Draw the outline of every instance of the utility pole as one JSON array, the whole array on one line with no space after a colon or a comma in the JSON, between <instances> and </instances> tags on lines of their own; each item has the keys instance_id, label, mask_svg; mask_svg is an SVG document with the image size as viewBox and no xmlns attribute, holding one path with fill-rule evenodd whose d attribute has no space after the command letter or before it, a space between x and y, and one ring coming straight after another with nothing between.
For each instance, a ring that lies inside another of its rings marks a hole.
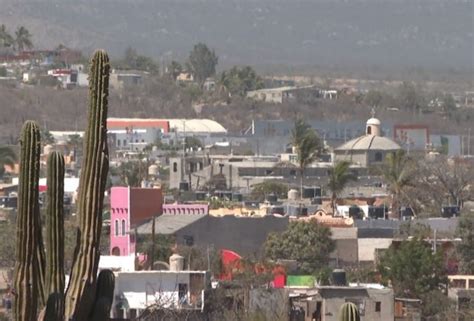
<instances>
[{"instance_id":1,"label":"utility pole","mask_svg":"<svg viewBox=\"0 0 474 321\"><path fill-rule=\"evenodd\" d=\"M471 128L468 128L468 140L467 144L468 144L467 148L467 152L468 156L472 155L470 153L470 147L471 141L470 143L471 133Z\"/></svg>"}]
</instances>

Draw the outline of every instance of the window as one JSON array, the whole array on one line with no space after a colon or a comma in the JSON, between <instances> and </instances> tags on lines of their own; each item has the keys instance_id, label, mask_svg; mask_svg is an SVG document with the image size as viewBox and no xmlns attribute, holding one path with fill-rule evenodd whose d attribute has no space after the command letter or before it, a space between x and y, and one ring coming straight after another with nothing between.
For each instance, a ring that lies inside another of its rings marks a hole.
<instances>
[{"instance_id":1,"label":"window","mask_svg":"<svg viewBox=\"0 0 474 321\"><path fill-rule=\"evenodd\" d=\"M116 236L120 235L118 234L119 230L119 221L117 220L115 220L115 229L114 227L115 236Z\"/></svg>"},{"instance_id":2,"label":"window","mask_svg":"<svg viewBox=\"0 0 474 321\"><path fill-rule=\"evenodd\" d=\"M117 142L117 146L120 147L121 143L120 139L118 139Z\"/></svg>"},{"instance_id":3,"label":"window","mask_svg":"<svg viewBox=\"0 0 474 321\"><path fill-rule=\"evenodd\" d=\"M176 174L177 170L177 162L174 162L173 165L173 172L175 172Z\"/></svg>"},{"instance_id":4,"label":"window","mask_svg":"<svg viewBox=\"0 0 474 321\"><path fill-rule=\"evenodd\" d=\"M187 299L188 285L183 283L179 283L178 286L178 293L179 303L181 304L185 304L187 303Z\"/></svg>"},{"instance_id":5,"label":"window","mask_svg":"<svg viewBox=\"0 0 474 321\"><path fill-rule=\"evenodd\" d=\"M382 153L380 152L376 152L375 155L375 162L382 162Z\"/></svg>"},{"instance_id":6,"label":"window","mask_svg":"<svg viewBox=\"0 0 474 321\"><path fill-rule=\"evenodd\" d=\"M123 140L123 146L125 147L127 145L127 141L125 140Z\"/></svg>"},{"instance_id":7,"label":"window","mask_svg":"<svg viewBox=\"0 0 474 321\"><path fill-rule=\"evenodd\" d=\"M124 236L126 232L126 229L125 220L122 220L122 236Z\"/></svg>"},{"instance_id":8,"label":"window","mask_svg":"<svg viewBox=\"0 0 474 321\"><path fill-rule=\"evenodd\" d=\"M372 130L371 126L368 126L367 129L367 134L370 135L371 135Z\"/></svg>"},{"instance_id":9,"label":"window","mask_svg":"<svg viewBox=\"0 0 474 321\"><path fill-rule=\"evenodd\" d=\"M375 312L381 312L381 303L382 302L379 301L375 302Z\"/></svg>"}]
</instances>

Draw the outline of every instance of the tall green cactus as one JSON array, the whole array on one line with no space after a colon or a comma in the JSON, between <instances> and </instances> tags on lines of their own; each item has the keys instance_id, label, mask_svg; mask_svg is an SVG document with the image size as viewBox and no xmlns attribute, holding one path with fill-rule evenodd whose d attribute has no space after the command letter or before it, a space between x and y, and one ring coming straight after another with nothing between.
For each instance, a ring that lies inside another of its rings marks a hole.
<instances>
[{"instance_id":1,"label":"tall green cactus","mask_svg":"<svg viewBox=\"0 0 474 321\"><path fill-rule=\"evenodd\" d=\"M48 158L47 165L47 187L46 230L47 230L46 239L47 250L46 273L46 297L53 293L64 293L65 280L64 267L64 211L63 207L64 193L64 183L65 167L64 158L62 154L58 152L51 152Z\"/></svg>"},{"instance_id":2,"label":"tall green cactus","mask_svg":"<svg viewBox=\"0 0 474 321\"><path fill-rule=\"evenodd\" d=\"M348 302L346 302L341 306L339 314L339 321L360 321L360 316L359 311L357 307L354 303Z\"/></svg>"},{"instance_id":3,"label":"tall green cactus","mask_svg":"<svg viewBox=\"0 0 474 321\"><path fill-rule=\"evenodd\" d=\"M50 294L48 298L44 315L43 321L64 321L64 295L61 291L61 293L54 293Z\"/></svg>"},{"instance_id":4,"label":"tall green cactus","mask_svg":"<svg viewBox=\"0 0 474 321\"><path fill-rule=\"evenodd\" d=\"M66 320L72 319L76 321L86 321L91 313L95 299L97 270L100 256L99 249L102 220L103 199L108 169L108 155L106 122L107 114L109 71L110 67L108 55L105 51L99 50L93 55L89 76L89 98L88 127L85 132L84 147L84 155L80 180L78 203L78 213L80 221L78 233L77 255L75 256L65 302L65 314Z\"/></svg>"},{"instance_id":5,"label":"tall green cactus","mask_svg":"<svg viewBox=\"0 0 474 321\"><path fill-rule=\"evenodd\" d=\"M113 297L115 281L115 277L112 271L108 270L102 270L99 275L97 282L96 301L92 312L90 320L93 321L105 321L109 320L109 315L110 311L113 301Z\"/></svg>"},{"instance_id":6,"label":"tall green cactus","mask_svg":"<svg viewBox=\"0 0 474 321\"><path fill-rule=\"evenodd\" d=\"M38 306L40 270L38 264L38 248L37 244L41 230L39 215L38 188L40 165L40 132L37 124L31 121L27 121L23 126L20 141L21 147L17 223L17 242L14 287L16 295L15 294L14 314L17 321L31 321L35 320Z\"/></svg>"}]
</instances>

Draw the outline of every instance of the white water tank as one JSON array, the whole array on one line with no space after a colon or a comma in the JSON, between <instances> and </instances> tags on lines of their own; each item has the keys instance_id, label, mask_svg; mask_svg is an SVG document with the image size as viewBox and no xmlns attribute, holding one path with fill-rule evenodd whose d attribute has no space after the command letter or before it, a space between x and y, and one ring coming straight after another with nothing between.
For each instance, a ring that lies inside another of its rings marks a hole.
<instances>
[{"instance_id":1,"label":"white water tank","mask_svg":"<svg viewBox=\"0 0 474 321\"><path fill-rule=\"evenodd\" d=\"M43 154L45 155L49 155L53 150L53 146L48 144L49 145L45 145L43 149Z\"/></svg>"},{"instance_id":2,"label":"white water tank","mask_svg":"<svg viewBox=\"0 0 474 321\"><path fill-rule=\"evenodd\" d=\"M157 165L153 164L149 166L148 170L148 174L151 176L157 176L159 171L159 167Z\"/></svg>"},{"instance_id":3,"label":"white water tank","mask_svg":"<svg viewBox=\"0 0 474 321\"><path fill-rule=\"evenodd\" d=\"M299 196L299 192L295 189L290 189L288 192L288 200L294 200L292 201L298 200Z\"/></svg>"},{"instance_id":4,"label":"white water tank","mask_svg":"<svg viewBox=\"0 0 474 321\"><path fill-rule=\"evenodd\" d=\"M169 270L172 271L180 271L184 270L184 257L180 256L181 255L174 253L169 259L169 266L170 266Z\"/></svg>"}]
</instances>

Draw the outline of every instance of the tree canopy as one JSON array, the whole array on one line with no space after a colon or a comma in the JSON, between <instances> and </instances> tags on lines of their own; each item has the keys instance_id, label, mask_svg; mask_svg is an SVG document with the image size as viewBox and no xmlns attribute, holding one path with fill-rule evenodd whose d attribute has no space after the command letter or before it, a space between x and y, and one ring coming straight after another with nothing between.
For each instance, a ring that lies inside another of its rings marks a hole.
<instances>
[{"instance_id":1,"label":"tree canopy","mask_svg":"<svg viewBox=\"0 0 474 321\"><path fill-rule=\"evenodd\" d=\"M248 66L241 67L233 66L230 70L222 72L220 78L220 82L225 89L232 95L245 96L248 91L255 90L263 88L263 80L258 75L252 67Z\"/></svg>"},{"instance_id":2,"label":"tree canopy","mask_svg":"<svg viewBox=\"0 0 474 321\"><path fill-rule=\"evenodd\" d=\"M298 163L300 174L300 196L302 196L303 190L303 185L304 169L312 163L317 160L324 149L324 145L320 138L314 130L303 119L299 118L295 121L294 129L292 129L291 136L291 142L293 146L296 150L298 157Z\"/></svg>"},{"instance_id":3,"label":"tree canopy","mask_svg":"<svg viewBox=\"0 0 474 321\"><path fill-rule=\"evenodd\" d=\"M335 214L337 197L340 195L350 181L356 181L357 177L350 170L350 163L346 161L342 161L335 164L333 168L330 169L328 187L331 192L331 203L333 214Z\"/></svg>"},{"instance_id":4,"label":"tree canopy","mask_svg":"<svg viewBox=\"0 0 474 321\"><path fill-rule=\"evenodd\" d=\"M443 257L441 251L434 254L429 244L418 238L414 238L411 240L403 241L399 244L392 244L382 257L379 264L379 270L385 283L389 282L392 284L395 294L400 296L420 299L430 291L439 290L446 281L445 274L445 270L443 266Z\"/></svg>"},{"instance_id":5,"label":"tree canopy","mask_svg":"<svg viewBox=\"0 0 474 321\"><path fill-rule=\"evenodd\" d=\"M17 160L17 156L15 152L11 147L7 146L0 146L0 178L2 177L5 171L4 167L6 166L10 166L10 167L14 166Z\"/></svg>"},{"instance_id":6,"label":"tree canopy","mask_svg":"<svg viewBox=\"0 0 474 321\"><path fill-rule=\"evenodd\" d=\"M400 198L405 191L406 188L412 185L413 176L412 173L412 160L407 156L403 150L399 150L386 156L382 172L385 181L388 185L388 188L392 196L392 216L399 218L400 214Z\"/></svg>"},{"instance_id":7,"label":"tree canopy","mask_svg":"<svg viewBox=\"0 0 474 321\"><path fill-rule=\"evenodd\" d=\"M201 43L197 43L193 48L189 56L189 62L188 64L191 70L190 70L199 84L201 84L209 77L215 75L216 71L216 67L218 63L218 58L214 51L209 49L206 44Z\"/></svg>"},{"instance_id":8,"label":"tree canopy","mask_svg":"<svg viewBox=\"0 0 474 321\"><path fill-rule=\"evenodd\" d=\"M331 232L329 228L321 225L314 220L308 221L300 221L290 222L287 230L282 233L270 233L265 243L265 253L267 257L274 260L281 259L290 259L295 260L299 263L300 271L304 273L314 273L327 266L330 254L335 248L335 243L331 238Z\"/></svg>"},{"instance_id":9,"label":"tree canopy","mask_svg":"<svg viewBox=\"0 0 474 321\"><path fill-rule=\"evenodd\" d=\"M461 216L458 225L458 235L461 239L461 241L458 245L457 248L460 258L460 266L461 272L468 274L474 274L474 213L469 211L465 211Z\"/></svg>"}]
</instances>

